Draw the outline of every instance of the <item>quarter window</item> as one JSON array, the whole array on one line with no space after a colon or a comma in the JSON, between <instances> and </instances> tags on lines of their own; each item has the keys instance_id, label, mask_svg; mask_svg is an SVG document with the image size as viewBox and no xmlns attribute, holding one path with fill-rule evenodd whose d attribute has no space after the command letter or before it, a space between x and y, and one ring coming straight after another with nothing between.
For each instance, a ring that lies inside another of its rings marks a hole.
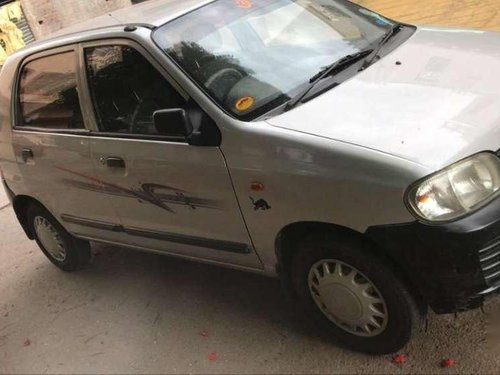
<instances>
[{"instance_id":1,"label":"quarter window","mask_svg":"<svg viewBox=\"0 0 500 375\"><path fill-rule=\"evenodd\" d=\"M99 123L100 131L107 132L129 134L174 136L178 134L164 134L157 130L153 122L153 112L162 109L180 108L187 104L185 100L163 76L157 71L155 67L136 50L126 46L100 46L85 49L85 55L89 85L92 98Z\"/></svg>"},{"instance_id":2,"label":"quarter window","mask_svg":"<svg viewBox=\"0 0 500 375\"><path fill-rule=\"evenodd\" d=\"M82 129L84 126L77 88L75 52L67 52L37 59L27 63L22 69L19 87L19 97L20 109L22 117L21 126L37 127L51 129Z\"/></svg>"}]
</instances>

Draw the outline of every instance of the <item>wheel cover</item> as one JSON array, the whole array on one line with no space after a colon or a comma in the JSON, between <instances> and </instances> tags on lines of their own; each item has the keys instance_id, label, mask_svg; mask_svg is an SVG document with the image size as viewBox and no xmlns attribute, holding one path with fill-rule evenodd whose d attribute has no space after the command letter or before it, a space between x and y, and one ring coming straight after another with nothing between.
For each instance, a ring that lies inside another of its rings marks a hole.
<instances>
[{"instance_id":1,"label":"wheel cover","mask_svg":"<svg viewBox=\"0 0 500 375\"><path fill-rule=\"evenodd\" d=\"M38 238L47 252L56 260L62 262L66 259L66 251L62 240L56 228L45 218L41 216L36 216L34 220L34 228Z\"/></svg>"},{"instance_id":2,"label":"wheel cover","mask_svg":"<svg viewBox=\"0 0 500 375\"><path fill-rule=\"evenodd\" d=\"M317 306L326 317L340 328L356 336L373 337L380 335L387 328L388 314L385 301L381 294L375 286L368 278L355 268L343 262L332 259L326 259L317 262L311 267L308 277L308 284L311 295Z\"/></svg>"}]
</instances>

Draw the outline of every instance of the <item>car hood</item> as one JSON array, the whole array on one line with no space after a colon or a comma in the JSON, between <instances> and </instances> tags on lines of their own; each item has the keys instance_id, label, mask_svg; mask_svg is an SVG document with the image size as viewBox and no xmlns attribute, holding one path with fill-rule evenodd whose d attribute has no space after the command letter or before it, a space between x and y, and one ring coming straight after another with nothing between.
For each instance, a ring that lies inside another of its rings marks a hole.
<instances>
[{"instance_id":1,"label":"car hood","mask_svg":"<svg viewBox=\"0 0 500 375\"><path fill-rule=\"evenodd\" d=\"M271 125L366 147L403 158L435 170L474 153L485 150L498 150L500 146L500 33L453 29L419 28L413 36L401 46L365 71L335 88L308 102L284 114L267 120Z\"/></svg>"}]
</instances>

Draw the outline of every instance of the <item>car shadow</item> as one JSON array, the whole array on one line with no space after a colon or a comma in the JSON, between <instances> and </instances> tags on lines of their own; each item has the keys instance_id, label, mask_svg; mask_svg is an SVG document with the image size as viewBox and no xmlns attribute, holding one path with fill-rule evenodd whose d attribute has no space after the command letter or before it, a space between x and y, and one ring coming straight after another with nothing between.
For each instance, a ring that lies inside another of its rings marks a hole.
<instances>
[{"instance_id":1,"label":"car shadow","mask_svg":"<svg viewBox=\"0 0 500 375\"><path fill-rule=\"evenodd\" d=\"M151 286L153 302L169 301L168 308L172 309L175 300L184 307L195 321L204 320L207 310L215 309L217 316L230 317L234 319L259 320L270 324L283 335L289 334L308 337L328 344L341 345L314 323L306 320L280 283L279 279L204 263L190 261L175 257L137 251L117 246L92 243L93 258L91 265L81 272L79 277L85 278L90 277L100 279L104 278L113 283L119 283L121 289L129 291L138 288L138 284L142 284L141 291ZM144 294L139 294L137 303L143 300ZM129 297L134 299L134 293ZM101 293L106 292L100 288Z\"/></svg>"}]
</instances>

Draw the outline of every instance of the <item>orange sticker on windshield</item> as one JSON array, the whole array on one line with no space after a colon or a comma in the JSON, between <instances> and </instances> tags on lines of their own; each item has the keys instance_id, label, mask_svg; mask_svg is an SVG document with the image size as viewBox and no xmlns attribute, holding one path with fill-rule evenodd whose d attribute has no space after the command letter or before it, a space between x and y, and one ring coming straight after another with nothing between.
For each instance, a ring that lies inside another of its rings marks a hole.
<instances>
[{"instance_id":1,"label":"orange sticker on windshield","mask_svg":"<svg viewBox=\"0 0 500 375\"><path fill-rule=\"evenodd\" d=\"M235 109L241 112L245 111L249 109L253 106L255 101L253 97L249 96L247 96L239 99L235 104Z\"/></svg>"},{"instance_id":2,"label":"orange sticker on windshield","mask_svg":"<svg viewBox=\"0 0 500 375\"><path fill-rule=\"evenodd\" d=\"M252 8L253 5L251 0L235 0L235 4L239 7L244 9L248 9Z\"/></svg>"}]
</instances>

